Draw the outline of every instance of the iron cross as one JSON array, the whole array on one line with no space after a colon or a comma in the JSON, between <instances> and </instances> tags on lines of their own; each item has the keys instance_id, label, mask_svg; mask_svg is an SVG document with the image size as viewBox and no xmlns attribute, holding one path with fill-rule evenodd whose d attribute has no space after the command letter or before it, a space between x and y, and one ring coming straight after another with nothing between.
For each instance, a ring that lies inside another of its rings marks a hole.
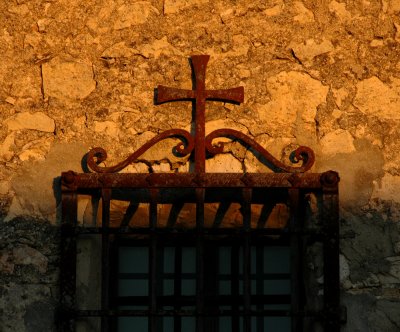
<instances>
[{"instance_id":1,"label":"iron cross","mask_svg":"<svg viewBox=\"0 0 400 332\"><path fill-rule=\"evenodd\" d=\"M195 100L195 151L195 173L205 173L205 108L206 100L215 100L234 103L241 103L244 99L244 87L238 87L229 89L213 90L206 90L205 85L206 69L210 56L208 55L193 55L191 58L195 79L193 90L188 90L168 87L160 85L157 88L156 102L159 103L182 100Z\"/></svg>"}]
</instances>

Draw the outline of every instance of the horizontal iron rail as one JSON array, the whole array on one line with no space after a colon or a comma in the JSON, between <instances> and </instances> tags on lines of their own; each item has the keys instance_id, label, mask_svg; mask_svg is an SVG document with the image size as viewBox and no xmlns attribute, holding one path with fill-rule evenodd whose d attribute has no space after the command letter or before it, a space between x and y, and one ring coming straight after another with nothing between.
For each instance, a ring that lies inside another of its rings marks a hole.
<instances>
[{"instance_id":1,"label":"horizontal iron rail","mask_svg":"<svg viewBox=\"0 0 400 332\"><path fill-rule=\"evenodd\" d=\"M181 316L194 317L201 316L196 310L176 310L173 309L169 310L158 310L152 314L150 310L110 310L106 311L100 310L87 310L65 311L62 312L63 315L77 318L92 317L130 317L171 316ZM323 310L317 311L304 311L294 312L290 310L251 310L247 313L251 316L287 317L323 317L333 313L328 313ZM230 310L222 309L218 310L208 311L202 314L202 316L214 316L220 317L229 316L237 316L235 315L243 316L247 314L242 310Z\"/></svg>"},{"instance_id":2,"label":"horizontal iron rail","mask_svg":"<svg viewBox=\"0 0 400 332\"><path fill-rule=\"evenodd\" d=\"M149 193L143 192L143 188L139 188L135 189L131 188L131 192L126 192L123 194L117 189L112 194L111 200L125 202L136 205L143 204L147 204L151 202L150 195L146 195ZM241 201L235 193L226 194L217 192L221 189L215 188L210 188L206 190L204 202L205 205L214 203L218 204L221 203L227 205L236 203L240 205ZM190 204L194 205L196 201L195 197L191 195L195 193L187 192L185 198L180 191L178 190L170 190L157 200L158 205ZM267 203L282 204L286 204L286 196L281 194L270 194L263 188L264 193L256 193L252 199L251 204L256 204L263 205ZM90 195L94 193L89 192L98 189L77 189L76 193L83 195ZM224 195L223 199L217 197L221 194Z\"/></svg>"},{"instance_id":3,"label":"horizontal iron rail","mask_svg":"<svg viewBox=\"0 0 400 332\"><path fill-rule=\"evenodd\" d=\"M273 295L251 295L251 300L253 304L276 305L282 305L286 304L290 307L290 300L291 294L277 294ZM188 307L195 305L196 299L195 295L182 295L178 296L174 295L157 296L160 305L165 306L172 306L175 304ZM243 293L238 295L219 295L205 296L205 302L223 306L231 306L235 304L239 305L243 305ZM124 296L115 298L115 304L118 306L145 306L149 304L148 296ZM207 311L211 311L209 307Z\"/></svg>"},{"instance_id":4,"label":"horizontal iron rail","mask_svg":"<svg viewBox=\"0 0 400 332\"><path fill-rule=\"evenodd\" d=\"M291 273L259 273L257 274L251 274L251 279L254 280L258 277L260 277L264 280L286 280L290 279ZM149 273L120 273L117 275L119 279L127 280L126 279L134 280L145 279L149 277ZM181 273L180 276L183 279L196 279L196 273ZM225 280L229 281L231 278L231 274L218 274L217 278L221 281L225 281ZM164 280L172 280L176 277L175 273L163 273L162 276ZM243 279L243 275L239 275L238 279L241 280Z\"/></svg>"},{"instance_id":5,"label":"horizontal iron rail","mask_svg":"<svg viewBox=\"0 0 400 332\"><path fill-rule=\"evenodd\" d=\"M171 237L178 236L184 234L196 236L199 232L197 229L158 228L154 229L148 228L135 228L113 227L106 228L98 227L70 227L69 225L65 225L63 232L64 236L84 235L108 233L111 234L122 234L143 235L156 234L171 235ZM247 230L236 228L202 228L201 232L205 235L226 236L238 236L242 237L244 233L249 233L254 236L263 236L284 235L295 234L302 235L324 236L325 232L315 229L294 231L284 228L262 228L264 229L254 228Z\"/></svg>"},{"instance_id":6,"label":"horizontal iron rail","mask_svg":"<svg viewBox=\"0 0 400 332\"><path fill-rule=\"evenodd\" d=\"M122 317L137 316L148 317L152 316L151 310L115 310L111 311L91 310L80 310L75 312L75 317L102 317L106 316L111 317ZM208 311L200 314L195 310L159 310L155 312L152 315L161 316L207 316L220 316L245 315L245 311L228 310ZM290 310L264 310L260 311L254 310L249 312L251 316L285 316L289 317L294 315Z\"/></svg>"},{"instance_id":7,"label":"horizontal iron rail","mask_svg":"<svg viewBox=\"0 0 400 332\"><path fill-rule=\"evenodd\" d=\"M294 186L298 188L315 189L322 188L321 179L325 173L269 173L265 174L255 173L206 173L202 174L182 173L157 173L145 174L117 173L109 174L87 173L76 173L72 171L62 172L62 184L64 190L75 190L84 188L88 189L111 188L147 188L151 187L158 188L250 188L289 188Z\"/></svg>"}]
</instances>

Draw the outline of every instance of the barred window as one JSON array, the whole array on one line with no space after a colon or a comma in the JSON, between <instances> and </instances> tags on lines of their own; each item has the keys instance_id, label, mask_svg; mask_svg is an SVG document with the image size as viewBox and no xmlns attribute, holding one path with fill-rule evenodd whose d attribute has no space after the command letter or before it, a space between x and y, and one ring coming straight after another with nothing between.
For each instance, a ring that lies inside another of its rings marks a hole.
<instances>
[{"instance_id":1,"label":"barred window","mask_svg":"<svg viewBox=\"0 0 400 332\"><path fill-rule=\"evenodd\" d=\"M223 332L243 331L244 317L244 276L243 247L240 240L215 239L205 241L204 266L204 290L205 324L208 330ZM165 316L158 318L159 332L196 331L196 307L199 300L196 295L197 277L195 240L186 237L172 241L161 240L157 249L158 261L155 281L157 302L160 312L164 311ZM291 304L290 249L282 240L270 242L267 247L265 240L259 239L250 247L251 255L250 294L252 331L263 331L267 328L277 332L291 331L290 310ZM149 285L153 283L149 269L150 249L149 242L141 240L124 240L118 246L117 309L150 310ZM134 326L136 331L148 332L149 317L124 317L118 319L118 331L127 332ZM260 315L268 309L271 316Z\"/></svg>"},{"instance_id":2,"label":"barred window","mask_svg":"<svg viewBox=\"0 0 400 332\"><path fill-rule=\"evenodd\" d=\"M180 189L176 176L167 179L164 174L149 187L141 187L137 175L117 174L102 175L101 182L98 174L76 174L73 187L65 183L63 190L63 201L61 295L61 331L89 331L147 331L151 332L204 331L226 332L297 331L318 330L339 332L342 312L339 303L337 191L323 185L324 174L302 174L303 180L294 189L287 180L289 174L246 175L246 179L253 178L254 187L248 187L236 179L243 175L232 175L222 188L217 174L207 174L206 188L197 186L195 182ZM82 194L92 203L92 222L86 223L78 220L78 199ZM187 203L193 207L194 215L187 217L187 225L177 223L182 206ZM89 251L92 258L90 270L80 257L84 255L85 241L93 241ZM308 256L316 254L320 261L313 276L309 273ZM231 204L236 204L240 217L233 220L223 216ZM158 206L169 203L171 207L166 222L161 220ZM125 202L124 212L117 218L111 206L121 201ZM270 220L283 213L284 223L271 225ZM79 296L81 287L92 288L91 296ZM215 206L213 217L204 211L208 203ZM88 281L80 282L78 276L84 272ZM310 208L310 195L315 195L316 200ZM84 304L87 298L98 298L90 304ZM141 204L145 206L146 213L137 208ZM159 175L151 174L153 179Z\"/></svg>"}]
</instances>

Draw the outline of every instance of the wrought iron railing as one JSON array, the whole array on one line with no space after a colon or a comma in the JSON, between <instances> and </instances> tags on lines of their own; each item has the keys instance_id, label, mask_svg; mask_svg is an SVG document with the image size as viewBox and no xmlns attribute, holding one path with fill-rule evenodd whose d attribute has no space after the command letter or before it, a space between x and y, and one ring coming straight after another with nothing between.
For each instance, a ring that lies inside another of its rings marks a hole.
<instances>
[{"instance_id":1,"label":"wrought iron railing","mask_svg":"<svg viewBox=\"0 0 400 332\"><path fill-rule=\"evenodd\" d=\"M205 90L205 76L209 55L191 56L195 80L194 90L187 90L158 86L156 98L157 103L184 100L193 100L195 108L195 129L193 134L181 129L168 130L156 136L123 161L113 166L100 166L100 162L107 162L107 152L101 148L94 148L88 153L87 164L92 173L77 173L69 171L62 174L62 259L60 284L61 326L64 331L75 331L76 320L85 317L98 317L101 321L101 331L115 331L119 317L147 317L149 321L148 332L162 331L161 319L172 316L175 320L174 331L181 331L180 317L193 316L196 320L196 332L218 331L218 326L212 323L211 317L229 316L232 320L232 331L239 331L239 317L242 317L243 331L252 332L252 317L264 317L277 316L290 317L291 331L307 331L314 322L319 322L325 331L339 331L341 318L339 272L338 173L331 171L320 173L304 173L313 167L315 153L309 148L301 146L294 151L294 161L301 162L300 166L288 166L275 158L253 139L238 131L230 129L218 129L205 136L205 104L207 100L214 100L237 103L243 102L245 90L241 87L224 90ZM159 292L159 255L161 243L167 239L182 243L190 238L196 250L196 293L192 303L195 308L185 311L177 293L175 309L165 310L162 305L167 299ZM146 310L118 310L119 295L113 290L118 278L115 274L113 262L117 259L113 250L119 241L133 241L145 238L150 253L148 277L150 285ZM262 294L253 294L251 290L251 247L261 243L266 246L280 244L290 248L290 276L291 292L288 298L290 309L280 310L267 309L263 306L278 301ZM232 303L231 309L226 310L210 304L210 295L215 301L219 294L208 294L206 277L207 259L204 248L211 239L236 243L232 248L242 251L243 261L242 271L243 291L241 295L235 290L229 299ZM101 236L101 272L101 303L99 307L81 310L76 302L77 242L79 237L88 234ZM194 173L163 173L139 174L117 173L135 161L157 142L170 137L178 137L181 141L175 148L176 153L194 157ZM213 143L218 137L229 137L240 142L262 156L274 172L265 174L247 173L206 173L205 162L207 155L211 156L224 151L224 143ZM319 308L311 308L305 275L307 246L316 241L323 244L323 305ZM242 224L234 228L205 227L205 205L211 202L241 203ZM160 204L181 204L195 203L194 228L159 227L157 209ZM252 225L252 204L271 205L285 203L291 212L286 227L272 228L260 224ZM77 198L79 194L88 194L101 199L102 211L101 224L86 226L77 223ZM110 225L110 201L123 190L130 203L122 222L116 226ZM135 205L144 202L149 206L147 227L137 227L128 223ZM318 196L318 227L307 227L307 198L311 193ZM256 331L263 331L264 325L259 319Z\"/></svg>"}]
</instances>

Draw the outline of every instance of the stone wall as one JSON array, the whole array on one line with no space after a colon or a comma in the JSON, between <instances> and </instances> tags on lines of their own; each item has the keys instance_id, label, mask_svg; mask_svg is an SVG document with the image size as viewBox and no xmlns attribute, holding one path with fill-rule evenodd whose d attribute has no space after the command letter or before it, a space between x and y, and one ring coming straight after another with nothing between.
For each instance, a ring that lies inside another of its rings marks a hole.
<instances>
[{"instance_id":1,"label":"stone wall","mask_svg":"<svg viewBox=\"0 0 400 332\"><path fill-rule=\"evenodd\" d=\"M57 228L59 212L59 176L62 171L71 170L82 172L82 159L91 147L101 146L109 152L108 166L123 159L156 134L171 128L190 129L191 103L153 105L154 89L158 84L191 89L189 56L193 54L211 54L206 86L211 89L245 86L245 102L239 106L210 102L207 106L207 131L222 127L233 128L248 134L283 162L288 162L288 154L299 145L306 145L315 150L317 162L311 171L318 172L333 169L340 173L341 223L341 264L343 296L349 315L344 331L398 331L400 327L400 239L399 235L400 199L400 4L398 0L310 0L222 1L194 0L86 0L2 0L0 4L0 82L0 117L3 124L0 129L0 331L52 331L53 311L57 298ZM127 170L138 172L184 172L188 170L188 158L177 158L170 153L174 141L168 140L153 148ZM271 172L241 145L233 143L227 153L207 161L208 172Z\"/></svg>"}]
</instances>

